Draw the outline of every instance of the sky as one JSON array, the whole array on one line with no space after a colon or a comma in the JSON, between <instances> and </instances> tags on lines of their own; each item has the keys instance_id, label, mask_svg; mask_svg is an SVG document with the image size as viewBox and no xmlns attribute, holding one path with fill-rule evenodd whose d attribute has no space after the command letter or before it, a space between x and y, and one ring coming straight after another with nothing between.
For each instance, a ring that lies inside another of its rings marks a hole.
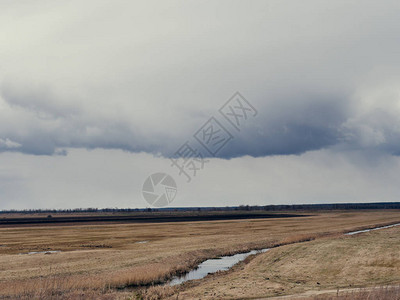
<instances>
[{"instance_id":1,"label":"sky","mask_svg":"<svg viewBox=\"0 0 400 300\"><path fill-rule=\"evenodd\" d=\"M176 198L168 206L215 206L398 201L400 194L400 8L399 1L319 1L256 0L248 1L100 1L6 1L0 2L0 209L103 207L150 207L142 195L143 184L149 175L160 172L171 175L177 184ZM197 170L185 169L189 177L172 163L186 142L197 152ZM226 138L210 151L199 142L210 121ZM221 108L237 107L240 103L247 108L232 124Z\"/></svg>"}]
</instances>

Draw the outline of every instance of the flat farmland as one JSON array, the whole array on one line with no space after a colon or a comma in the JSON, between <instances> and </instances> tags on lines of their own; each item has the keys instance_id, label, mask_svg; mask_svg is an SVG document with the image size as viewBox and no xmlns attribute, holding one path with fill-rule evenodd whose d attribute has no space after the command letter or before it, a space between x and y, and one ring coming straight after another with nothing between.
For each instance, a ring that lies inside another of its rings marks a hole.
<instances>
[{"instance_id":1,"label":"flat farmland","mask_svg":"<svg viewBox=\"0 0 400 300\"><path fill-rule=\"evenodd\" d=\"M238 216L220 220L186 220L163 222L155 220L147 222L123 221L102 222L98 220L84 223L52 223L28 225L3 224L0 230L0 297L12 299L124 299L147 298L152 299L163 298L175 295L187 295L181 299L213 297L209 287L194 286L190 283L174 287L157 287L175 275L187 272L206 259L252 250L279 246L288 247L309 244L300 242L309 241L316 242L338 238L345 232L354 230L400 222L400 212L395 210L369 211L298 212L295 216L285 217L280 214L266 217L254 216L247 212L241 212L250 215L249 219ZM228 275L221 273L206 277L198 283L223 280ZM249 264L264 257L270 253L265 253L254 258ZM236 272L234 267L228 274L232 274ZM238 292L237 297L246 297ZM190 218L190 214L186 214L185 218ZM233 292L230 298L236 298ZM284 248L278 247L272 251ZM28 218L33 216L22 216Z\"/></svg>"},{"instance_id":2,"label":"flat farmland","mask_svg":"<svg viewBox=\"0 0 400 300\"><path fill-rule=\"evenodd\" d=\"M339 299L367 299L399 299L400 283L400 226L353 235L340 235L332 237L326 237L302 243L296 243L274 248L267 252L259 254L245 264L238 265L222 276L214 275L197 282L187 283L180 295L184 299L295 299Z\"/></svg>"}]
</instances>

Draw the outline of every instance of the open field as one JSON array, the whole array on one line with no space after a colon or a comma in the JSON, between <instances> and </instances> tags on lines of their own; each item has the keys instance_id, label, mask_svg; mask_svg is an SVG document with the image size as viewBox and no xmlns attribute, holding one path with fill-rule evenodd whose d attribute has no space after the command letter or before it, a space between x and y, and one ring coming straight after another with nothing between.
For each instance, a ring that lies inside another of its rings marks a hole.
<instances>
[{"instance_id":1,"label":"open field","mask_svg":"<svg viewBox=\"0 0 400 300\"><path fill-rule=\"evenodd\" d=\"M182 298L201 299L264 298L280 295L290 295L295 294L304 296L276 298L279 299L330 299L333 295L321 295L315 298L311 295L330 290L333 291L336 300L337 289L342 299L366 299L361 295L376 295L387 291L379 289L374 291L365 291L359 292L358 288L364 287L385 286L396 283L400 283L400 227L395 227L388 229L375 231L352 236L341 236L282 246L271 250L266 253L258 255L247 264L243 264L224 276L205 278L200 284L194 284L181 293ZM398 289L390 289L391 294L399 296Z\"/></svg>"},{"instance_id":2,"label":"open field","mask_svg":"<svg viewBox=\"0 0 400 300\"><path fill-rule=\"evenodd\" d=\"M400 211L376 211L353 211L315 212L304 217L178 222L154 223L83 224L65 226L58 224L30 227L18 227L12 226L0 228L0 297L36 299L68 299L89 299L93 294L93 299L125 299L135 294L150 295L162 294L166 296L180 294L180 299L195 298L241 297L279 295L291 292L299 293L308 289L371 284L385 284L400 280L397 273L387 271L385 266L393 264L394 268L398 268L398 260L388 253L398 253L398 227L374 233L351 237L340 237L341 233L370 226L400 222ZM145 291L138 287L165 281L175 275L190 270L205 259L248 250L284 245L237 266L226 274L217 274L196 282L173 288L151 288ZM354 261L352 265L345 261L365 256L372 252L377 261L369 261L372 267L363 270L354 282L341 276L338 282L330 269L324 269L325 265L350 267L347 275L352 276L350 266L355 266L360 262ZM386 248L381 267L378 255L381 248ZM52 254L27 254L27 252L60 251ZM385 270L375 276L370 275L370 270ZM332 256L332 249L341 250L340 255ZM314 239L315 241L297 244L292 243ZM320 267L315 268L315 257ZM337 264L335 258L343 257Z\"/></svg>"}]
</instances>

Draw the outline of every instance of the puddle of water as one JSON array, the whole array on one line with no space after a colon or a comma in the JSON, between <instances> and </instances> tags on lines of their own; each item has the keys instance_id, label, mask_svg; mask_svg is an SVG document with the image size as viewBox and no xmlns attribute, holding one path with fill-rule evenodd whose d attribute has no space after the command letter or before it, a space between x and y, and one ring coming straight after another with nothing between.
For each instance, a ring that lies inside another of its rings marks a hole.
<instances>
[{"instance_id":1,"label":"puddle of water","mask_svg":"<svg viewBox=\"0 0 400 300\"><path fill-rule=\"evenodd\" d=\"M134 243L136 244L144 244L150 242L147 240L143 241L140 241Z\"/></svg>"},{"instance_id":2,"label":"puddle of water","mask_svg":"<svg viewBox=\"0 0 400 300\"><path fill-rule=\"evenodd\" d=\"M49 254L58 253L62 251L54 250L56 251L48 251L32 252L24 253L20 253L20 255L27 255L42 254Z\"/></svg>"},{"instance_id":3,"label":"puddle of water","mask_svg":"<svg viewBox=\"0 0 400 300\"><path fill-rule=\"evenodd\" d=\"M176 277L169 282L169 285L174 286L190 280L201 279L209 274L214 273L218 271L224 271L228 270L236 264L245 259L249 256L255 254L266 252L271 249L264 249L260 250L253 250L246 253L242 253L230 256L224 256L220 258L214 259L209 259L200 264L197 268L189 272L182 276Z\"/></svg>"},{"instance_id":4,"label":"puddle of water","mask_svg":"<svg viewBox=\"0 0 400 300\"><path fill-rule=\"evenodd\" d=\"M400 226L400 223L396 223L398 224L389 225L380 227L373 228L362 230L350 232L349 232L344 235L354 235L356 234L368 232L377 230L391 228L396 226Z\"/></svg>"}]
</instances>

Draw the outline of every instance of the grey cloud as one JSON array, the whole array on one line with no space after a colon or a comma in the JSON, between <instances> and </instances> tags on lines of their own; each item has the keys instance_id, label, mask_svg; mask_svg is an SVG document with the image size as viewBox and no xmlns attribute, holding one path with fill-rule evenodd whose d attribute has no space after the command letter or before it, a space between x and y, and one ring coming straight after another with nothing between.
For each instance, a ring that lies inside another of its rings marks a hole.
<instances>
[{"instance_id":1,"label":"grey cloud","mask_svg":"<svg viewBox=\"0 0 400 300\"><path fill-rule=\"evenodd\" d=\"M391 105L369 109L361 115L353 115L364 107L362 103L354 104L348 95L336 95L329 98L325 95L290 95L264 103L256 118L248 120L239 133L228 124L224 124L235 138L218 153L218 157L229 158L246 155L255 156L299 154L309 151L338 146L350 149L369 149L374 148L395 154L400 153L399 137L400 118ZM36 93L33 99L15 97L10 90L2 95L12 112L21 109L20 113L27 119L25 126L10 129L2 134L8 136L0 141L0 151L20 151L24 153L43 155L66 154L63 148L89 148L121 149L132 152L147 152L169 156L197 130L193 124L189 130L177 136L171 136L171 130L167 128L135 128L129 121L97 116L93 117L82 109L64 109L61 104L58 108L56 100L47 98ZM198 120L207 120L205 113L196 116ZM160 132L157 139L153 137L156 131Z\"/></svg>"},{"instance_id":2,"label":"grey cloud","mask_svg":"<svg viewBox=\"0 0 400 300\"><path fill-rule=\"evenodd\" d=\"M381 109L376 109L355 119L348 120L343 126L345 133L344 139L347 146L353 149L372 149L386 153L396 155L400 155L400 117L397 111L385 111Z\"/></svg>"},{"instance_id":3,"label":"grey cloud","mask_svg":"<svg viewBox=\"0 0 400 300\"><path fill-rule=\"evenodd\" d=\"M398 15L400 8L397 1L366 1L362 4L348 1L307 1L303 4L281 1L252 1L251 5L238 1L205 1L201 6L184 3L182 9L173 9L168 6L117 1L110 5L93 1L83 4L73 1L60 7L45 0L33 8L30 4L4 4L0 14L1 56L0 141L12 141L17 147L10 147L3 142L0 151L19 151L24 153L42 155L66 154L65 148L104 148L169 156L197 130L238 89L260 110L256 119L250 121L218 155L224 158L302 153L323 148L373 150L394 154L400 153L398 108L399 88L395 75L400 67L399 55L400 43L396 38L400 30ZM33 18L36 26L30 26ZM384 82L393 82L389 87Z\"/></svg>"},{"instance_id":4,"label":"grey cloud","mask_svg":"<svg viewBox=\"0 0 400 300\"><path fill-rule=\"evenodd\" d=\"M145 152L158 153L165 149L165 145L158 144L141 135L140 130L135 129L129 121L121 120L117 117L95 114L78 106L67 105L54 96L44 88L38 89L31 89L22 86L18 89L2 88L6 91L1 95L4 100L3 105L8 108L1 113L4 117L0 122L0 136L5 136L0 141L0 151L17 151L28 154L41 155L66 155L67 151L62 148L82 148L93 149L97 148L112 149L119 149L134 152Z\"/></svg>"},{"instance_id":5,"label":"grey cloud","mask_svg":"<svg viewBox=\"0 0 400 300\"><path fill-rule=\"evenodd\" d=\"M349 114L348 105L344 96L337 95L337 98L327 100L325 95L297 95L294 102L291 97L280 99L262 110L260 113L259 118L253 121L251 126L245 127L245 130L241 131L227 148L222 151L222 155L226 157L231 157L243 155L257 156L276 155L300 154L307 151L316 150L329 147L340 143L342 136L340 128L347 119Z\"/></svg>"},{"instance_id":6,"label":"grey cloud","mask_svg":"<svg viewBox=\"0 0 400 300\"><path fill-rule=\"evenodd\" d=\"M20 144L9 139L10 138L2 139L0 137L0 148L9 149L13 149L22 147L21 146L21 144Z\"/></svg>"}]
</instances>

